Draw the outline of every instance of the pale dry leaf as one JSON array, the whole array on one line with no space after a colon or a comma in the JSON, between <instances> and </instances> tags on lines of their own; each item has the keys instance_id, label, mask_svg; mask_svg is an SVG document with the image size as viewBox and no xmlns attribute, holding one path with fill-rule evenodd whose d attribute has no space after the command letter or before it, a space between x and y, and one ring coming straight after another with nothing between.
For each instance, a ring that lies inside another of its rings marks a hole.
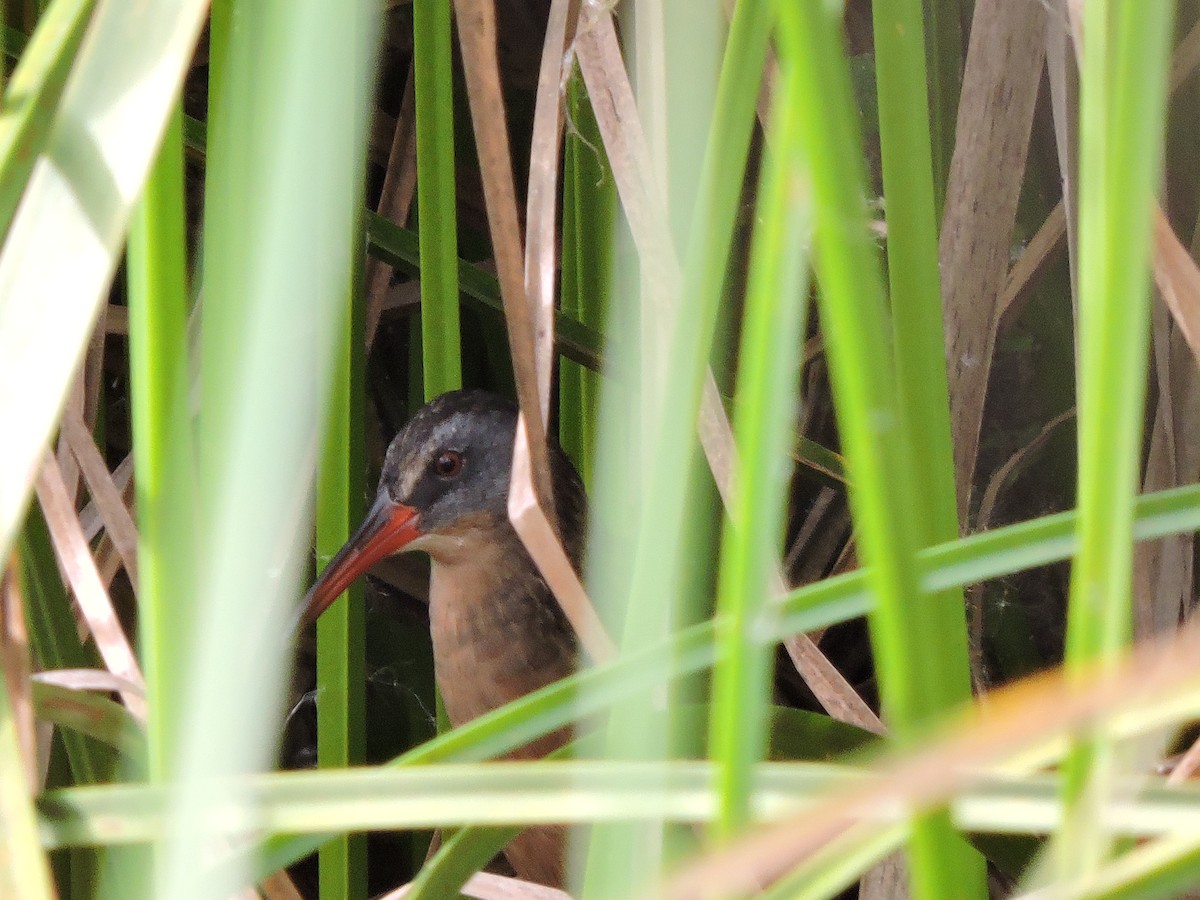
<instances>
[{"instance_id":1,"label":"pale dry leaf","mask_svg":"<svg viewBox=\"0 0 1200 900\"><path fill-rule=\"evenodd\" d=\"M104 376L104 362L107 332L106 317L110 304L102 304L99 309L96 323L93 329L83 366L84 390L83 420L87 423L89 430L95 426L100 408Z\"/></svg>"},{"instance_id":2,"label":"pale dry leaf","mask_svg":"<svg viewBox=\"0 0 1200 900\"><path fill-rule=\"evenodd\" d=\"M107 335L128 336L129 331L128 314L128 307L109 304L106 309L104 318Z\"/></svg>"},{"instance_id":3,"label":"pale dry leaf","mask_svg":"<svg viewBox=\"0 0 1200 900\"><path fill-rule=\"evenodd\" d=\"M1179 240L1161 208L1156 206L1154 210L1154 277L1160 293L1193 354L1200 360L1200 271L1188 251Z\"/></svg>"},{"instance_id":4,"label":"pale dry leaf","mask_svg":"<svg viewBox=\"0 0 1200 900\"><path fill-rule=\"evenodd\" d=\"M551 525L539 506L531 488L529 442L523 413L519 416L514 450L512 481L508 504L509 517L535 563L543 575L587 652L597 664L609 661L616 657L616 648L607 634L574 569L569 562Z\"/></svg>"},{"instance_id":5,"label":"pale dry leaf","mask_svg":"<svg viewBox=\"0 0 1200 900\"><path fill-rule=\"evenodd\" d=\"M774 881L858 823L877 819L885 821L898 809L917 810L938 806L982 776L986 770L1035 744L1107 721L1127 711L1172 698L1191 697L1189 708L1176 708L1176 716L1193 712L1200 684L1196 661L1200 656L1200 628L1192 625L1168 640L1143 644L1117 664L1067 676L1061 669L1029 678L991 692L986 705L968 710L946 736L909 755L898 758L846 790L835 791L800 817L765 829L689 865L667 885L661 896L674 900L723 895L748 890L761 881Z\"/></svg>"},{"instance_id":6,"label":"pale dry leaf","mask_svg":"<svg viewBox=\"0 0 1200 900\"><path fill-rule=\"evenodd\" d=\"M1076 57L1080 54L1083 42L1083 10L1084 0L1065 0L1065 7L1070 33L1075 47Z\"/></svg>"},{"instance_id":7,"label":"pale dry leaf","mask_svg":"<svg viewBox=\"0 0 1200 900\"><path fill-rule=\"evenodd\" d=\"M671 232L667 226L662 188L654 175L649 145L640 126L641 118L628 79L610 13L587 6L576 39L576 52L601 133L606 153L625 215L635 238L643 265L647 267L654 297L676 297L682 280L673 249L665 237Z\"/></svg>"},{"instance_id":8,"label":"pale dry leaf","mask_svg":"<svg viewBox=\"0 0 1200 900\"><path fill-rule=\"evenodd\" d=\"M416 154L415 96L413 68L410 63L390 148L377 211L380 216L401 226L406 224L415 194L417 181ZM391 266L371 254L366 261L365 342L367 349L371 348L389 292L392 270Z\"/></svg>"},{"instance_id":9,"label":"pale dry leaf","mask_svg":"<svg viewBox=\"0 0 1200 900\"><path fill-rule=\"evenodd\" d=\"M59 467L72 505L76 505L80 473L79 466L61 434L55 448ZM77 372L64 406L64 412L73 411L78 415L83 416L85 390L84 389L84 369Z\"/></svg>"},{"instance_id":10,"label":"pale dry leaf","mask_svg":"<svg viewBox=\"0 0 1200 900\"><path fill-rule=\"evenodd\" d=\"M463 895L480 900L571 900L570 895L563 891L510 877L484 872L480 872L472 876L460 890ZM401 900L406 897L412 888L407 885L382 896L376 900Z\"/></svg>"},{"instance_id":11,"label":"pale dry leaf","mask_svg":"<svg viewBox=\"0 0 1200 900\"><path fill-rule=\"evenodd\" d=\"M1067 234L1067 224L1064 206L1060 200L1026 246L1009 273L996 312L997 318L996 329L1000 332L1006 331L1032 297L1037 277L1043 273Z\"/></svg>"},{"instance_id":12,"label":"pale dry leaf","mask_svg":"<svg viewBox=\"0 0 1200 900\"><path fill-rule=\"evenodd\" d=\"M859 900L898 900L909 895L909 872L904 853L898 852L890 855L874 866L864 875L859 888Z\"/></svg>"},{"instance_id":13,"label":"pale dry leaf","mask_svg":"<svg viewBox=\"0 0 1200 900\"><path fill-rule=\"evenodd\" d=\"M282 870L267 877L261 881L259 887L265 900L303 900L303 896L294 884L286 871Z\"/></svg>"},{"instance_id":14,"label":"pale dry leaf","mask_svg":"<svg viewBox=\"0 0 1200 900\"><path fill-rule=\"evenodd\" d=\"M70 690L124 693L129 693L144 697L144 691L142 686L114 674L108 670L94 669L57 669L38 672L32 676L33 680L40 683L62 687Z\"/></svg>"},{"instance_id":15,"label":"pale dry leaf","mask_svg":"<svg viewBox=\"0 0 1200 900\"><path fill-rule=\"evenodd\" d=\"M562 87L570 73L572 58L567 52L574 38L579 16L579 0L552 0L548 16L537 89L531 143L526 218L525 293L534 325L534 351L539 411L543 421L548 421L554 356L554 318L557 236L557 209L560 153L563 130L563 104Z\"/></svg>"},{"instance_id":16,"label":"pale dry leaf","mask_svg":"<svg viewBox=\"0 0 1200 900\"><path fill-rule=\"evenodd\" d=\"M1067 226L1063 205L1060 201L1051 212L1030 241L1009 274L999 310L999 329L1004 331L1019 312L1030 295L1033 277L1041 272L1053 251L1065 235ZM1172 93L1179 89L1200 64L1200 23L1196 24L1173 53L1170 87Z\"/></svg>"},{"instance_id":17,"label":"pale dry leaf","mask_svg":"<svg viewBox=\"0 0 1200 900\"><path fill-rule=\"evenodd\" d=\"M47 453L35 488L50 532L56 555L67 577L101 657L111 672L144 690L144 680L132 649L121 627L83 535L54 457ZM142 695L127 691L120 694L131 713L140 718L145 718L145 701Z\"/></svg>"},{"instance_id":18,"label":"pale dry leaf","mask_svg":"<svg viewBox=\"0 0 1200 900\"><path fill-rule=\"evenodd\" d=\"M1193 482L1200 471L1194 443L1200 424L1196 418L1194 402L1200 393L1200 375L1195 365L1200 358L1200 273L1192 256L1177 237L1161 208L1157 204L1153 212L1154 259L1153 275L1164 304L1152 307L1152 335L1154 371L1158 390L1153 394L1154 414L1150 429L1150 443L1142 486L1146 492ZM1141 637L1176 628L1194 602L1193 575L1196 551L1192 535L1176 535L1134 547L1134 633ZM1177 61L1189 45L1190 34L1176 54Z\"/></svg>"},{"instance_id":19,"label":"pale dry leaf","mask_svg":"<svg viewBox=\"0 0 1200 900\"><path fill-rule=\"evenodd\" d=\"M737 491L736 475L737 471L737 448L730 421L725 411L713 373L710 367L706 372L703 387L698 419L698 437L724 505L730 508ZM784 589L782 576L777 587Z\"/></svg>"},{"instance_id":20,"label":"pale dry leaf","mask_svg":"<svg viewBox=\"0 0 1200 900\"><path fill-rule=\"evenodd\" d=\"M976 463L987 388L994 350L999 301L1007 278L1011 244L1045 50L1046 7L1038 2L1005 3L992 0L978 4L973 18L958 114L956 144L951 165L939 251L944 311L959 519L965 521Z\"/></svg>"},{"instance_id":21,"label":"pale dry leaf","mask_svg":"<svg viewBox=\"0 0 1200 900\"><path fill-rule=\"evenodd\" d=\"M784 639L783 645L791 661L817 699L832 717L876 734L886 734L886 729L881 720L850 685L808 634L800 633Z\"/></svg>"},{"instance_id":22,"label":"pale dry leaf","mask_svg":"<svg viewBox=\"0 0 1200 900\"><path fill-rule=\"evenodd\" d=\"M1157 389L1151 396L1154 412L1149 434L1150 445L1144 468L1142 487L1147 492L1193 483L1200 475L1200 406L1200 373L1196 366L1196 359L1164 304L1153 304L1152 311L1153 370ZM1138 544L1134 549L1134 571L1133 576L1135 637L1141 637L1175 628L1186 616L1194 601L1193 577L1195 534L1181 534Z\"/></svg>"},{"instance_id":23,"label":"pale dry leaf","mask_svg":"<svg viewBox=\"0 0 1200 900\"><path fill-rule=\"evenodd\" d=\"M61 420L61 432L82 470L89 492L103 522L107 533L124 563L127 574L136 594L139 588L137 559L138 535L136 527L122 496L94 440L92 433L76 410L68 406Z\"/></svg>"},{"instance_id":24,"label":"pale dry leaf","mask_svg":"<svg viewBox=\"0 0 1200 900\"><path fill-rule=\"evenodd\" d=\"M1167 778L1167 783L1173 785L1181 784L1193 778L1200 769L1200 738L1198 738L1178 760L1172 768Z\"/></svg>"},{"instance_id":25,"label":"pale dry leaf","mask_svg":"<svg viewBox=\"0 0 1200 900\"><path fill-rule=\"evenodd\" d=\"M368 149L368 156L370 160L382 167L387 165L396 127L396 120L386 111L376 107L370 127Z\"/></svg>"},{"instance_id":26,"label":"pale dry leaf","mask_svg":"<svg viewBox=\"0 0 1200 900\"><path fill-rule=\"evenodd\" d=\"M821 579L829 568L833 558L840 551L838 546L827 546L823 543L819 552L813 550L820 537L827 542L836 535L838 539L837 544L841 546L842 528L838 510L833 508L839 493L828 487L822 487L807 510L788 551L783 564L784 570L790 574L798 585L809 584ZM802 565L804 569L797 574L796 567Z\"/></svg>"},{"instance_id":27,"label":"pale dry leaf","mask_svg":"<svg viewBox=\"0 0 1200 900\"><path fill-rule=\"evenodd\" d=\"M110 590L118 572L123 568L123 560L108 535L104 534L97 545L94 555L98 572L105 587Z\"/></svg>"},{"instance_id":28,"label":"pale dry leaf","mask_svg":"<svg viewBox=\"0 0 1200 900\"><path fill-rule=\"evenodd\" d=\"M534 485L543 508L553 504L544 421L539 413L534 322L525 295L524 260L503 97L497 61L495 11L491 0L454 0L472 120L483 183L490 232L504 308L519 405L527 415Z\"/></svg>"},{"instance_id":29,"label":"pale dry leaf","mask_svg":"<svg viewBox=\"0 0 1200 900\"><path fill-rule=\"evenodd\" d=\"M113 471L111 477L113 482L119 491L128 509L132 501L133 452L129 452ZM91 500L79 513L79 519L86 539L89 543L100 534L104 527L104 523L95 501Z\"/></svg>"},{"instance_id":30,"label":"pale dry leaf","mask_svg":"<svg viewBox=\"0 0 1200 900\"><path fill-rule=\"evenodd\" d=\"M839 493L830 488L822 488L808 511L784 562L784 570L790 574L791 583L797 587L848 572L857 567L857 558L849 511L845 503L834 505ZM827 628L820 628L807 633L814 644L819 646Z\"/></svg>"},{"instance_id":31,"label":"pale dry leaf","mask_svg":"<svg viewBox=\"0 0 1200 900\"><path fill-rule=\"evenodd\" d=\"M670 185L668 159L669 135L669 111L667 98L666 53L667 38L665 25L664 0L642 0L637 6L633 38L634 46L631 54L635 65L634 78L637 94L637 106L644 115L639 121L646 134L649 166L645 173L654 179L659 187L664 210L669 202L669 189ZM589 14L597 13L611 19L614 9L612 5L598 5Z\"/></svg>"},{"instance_id":32,"label":"pale dry leaf","mask_svg":"<svg viewBox=\"0 0 1200 900\"><path fill-rule=\"evenodd\" d=\"M1200 64L1200 21L1192 27L1184 38L1177 46L1172 55L1169 83L1169 90L1172 94L1183 85Z\"/></svg>"},{"instance_id":33,"label":"pale dry leaf","mask_svg":"<svg viewBox=\"0 0 1200 900\"><path fill-rule=\"evenodd\" d=\"M1138 544L1134 547L1133 593L1134 639L1176 627L1192 589L1191 546L1194 535L1173 535L1167 538ZM1157 390L1147 400L1153 404L1153 419L1149 428L1149 446L1142 478L1142 490L1149 491L1176 486L1180 483L1177 450L1174 382L1170 346L1173 329L1170 316L1163 305L1155 304L1151 310L1151 364ZM1190 359L1188 367L1193 378L1196 368Z\"/></svg>"},{"instance_id":34,"label":"pale dry leaf","mask_svg":"<svg viewBox=\"0 0 1200 900\"><path fill-rule=\"evenodd\" d=\"M30 794L36 793L40 787L38 742L30 687L31 659L25 620L24 604L17 577L19 563L15 553L9 564L0 574L0 663L0 675L3 679L0 690L7 690L11 715Z\"/></svg>"},{"instance_id":35,"label":"pale dry leaf","mask_svg":"<svg viewBox=\"0 0 1200 900\"><path fill-rule=\"evenodd\" d=\"M571 622L578 623L580 640L589 650L603 655L606 638L591 605L558 538L543 405L539 395L538 330L525 288L524 258L503 101L497 64L495 11L489 0L454 0L489 223L505 315L521 416L518 433L524 437L524 456L514 460L508 510L514 526ZM553 348L552 316L548 328L541 336L545 347ZM522 449L517 441L514 455Z\"/></svg>"}]
</instances>

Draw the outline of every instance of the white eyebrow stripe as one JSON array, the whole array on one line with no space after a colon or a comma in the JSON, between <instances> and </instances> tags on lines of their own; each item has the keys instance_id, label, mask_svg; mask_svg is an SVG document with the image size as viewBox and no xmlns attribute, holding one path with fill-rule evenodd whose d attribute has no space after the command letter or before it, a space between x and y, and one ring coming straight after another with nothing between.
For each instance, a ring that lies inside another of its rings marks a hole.
<instances>
[{"instance_id":1,"label":"white eyebrow stripe","mask_svg":"<svg viewBox=\"0 0 1200 900\"><path fill-rule=\"evenodd\" d=\"M411 496L416 485L423 473L424 467L411 465L415 458L411 455L404 463L400 470L400 479L398 485L398 491L396 499L401 501Z\"/></svg>"}]
</instances>

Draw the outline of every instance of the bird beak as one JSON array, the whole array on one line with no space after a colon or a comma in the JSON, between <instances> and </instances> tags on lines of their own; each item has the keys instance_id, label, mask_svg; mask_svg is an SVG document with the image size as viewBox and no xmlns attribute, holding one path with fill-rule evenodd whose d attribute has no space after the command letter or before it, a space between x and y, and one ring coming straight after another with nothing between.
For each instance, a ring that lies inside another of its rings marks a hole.
<instances>
[{"instance_id":1,"label":"bird beak","mask_svg":"<svg viewBox=\"0 0 1200 900\"><path fill-rule=\"evenodd\" d=\"M303 625L311 624L361 575L378 561L400 550L423 534L418 527L418 511L412 507L397 503L388 497L386 491L381 491L361 526L326 566L306 596L303 605Z\"/></svg>"}]
</instances>

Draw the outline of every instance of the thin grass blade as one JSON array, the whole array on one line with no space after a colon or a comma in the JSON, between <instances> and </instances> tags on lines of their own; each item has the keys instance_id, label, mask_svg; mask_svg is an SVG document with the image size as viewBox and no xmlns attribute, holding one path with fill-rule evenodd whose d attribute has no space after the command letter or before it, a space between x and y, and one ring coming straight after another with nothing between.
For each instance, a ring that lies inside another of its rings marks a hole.
<instances>
[{"instance_id":1,"label":"thin grass blade","mask_svg":"<svg viewBox=\"0 0 1200 900\"><path fill-rule=\"evenodd\" d=\"M184 661L187 698L164 831L168 847L153 895L185 898L226 896L247 882L246 872L229 871L223 878L196 879L196 854L214 852L213 804L233 801L225 777L259 769L271 762L281 711L283 677L301 565L308 543L308 506L341 316L338 307L355 268L355 220L364 137L373 16L366 3L351 4L333 17L316 1L279 6L237 1L224 10L225 39L218 45L219 79L210 110L205 236L201 371L202 388L198 462L201 504L199 522L203 559L190 652Z\"/></svg>"},{"instance_id":2,"label":"thin grass blade","mask_svg":"<svg viewBox=\"0 0 1200 900\"><path fill-rule=\"evenodd\" d=\"M917 488L921 481L905 417L894 387L895 373L880 264L865 227L864 178L855 106L840 37L840 18L814 4L786 5L781 14L781 54L799 67L805 90L806 152L811 166L816 206L821 309L837 416L850 476L850 498L858 539L877 601L869 626L885 715L901 743L911 742L928 726L944 695L945 665L928 665L930 649L939 642L945 616L938 598L923 594L915 554L924 538L909 521L913 511L921 508ZM964 888L975 896L956 838L945 815L937 814L914 822L910 846L914 897L951 897ZM905 64L923 66L923 45L910 48L921 55ZM929 155L926 125L924 159Z\"/></svg>"},{"instance_id":3,"label":"thin grass blade","mask_svg":"<svg viewBox=\"0 0 1200 900\"><path fill-rule=\"evenodd\" d=\"M718 663L715 669L709 755L720 764L716 788L721 802L714 835L725 840L748 824L754 767L766 753L766 706L771 696L771 650L752 637L753 625L769 601L778 557L790 471L780 460L787 460L796 418L798 371L809 301L807 244L811 233L811 206L799 119L803 94L794 67L788 67L777 85L771 122L772 143L766 155L759 193L759 212L749 271L734 421L739 454L737 474L738 491L722 541L718 612L724 617Z\"/></svg>"},{"instance_id":4,"label":"thin grass blade","mask_svg":"<svg viewBox=\"0 0 1200 900\"><path fill-rule=\"evenodd\" d=\"M1173 2L1138 3L1117 0L1086 5L1081 83L1079 419L1078 504L1079 551L1072 570L1066 653L1068 671L1091 670L1097 661L1116 660L1132 636L1132 597L1133 513L1141 460L1148 346L1151 215L1161 170ZM1101 734L1083 737L1065 768L1064 801L1069 812L1057 839L1059 874L1076 877L1090 873L1109 854L1109 841L1098 813L1118 764L1114 745Z\"/></svg>"},{"instance_id":5,"label":"thin grass blade","mask_svg":"<svg viewBox=\"0 0 1200 900\"><path fill-rule=\"evenodd\" d=\"M180 665L196 616L194 590L198 569L195 518L198 504L192 427L188 405L187 292L185 261L184 181L181 112L176 109L132 223L127 262L130 327L130 360L133 439L137 448L137 508L139 520L139 554L144 575L139 601L141 658L145 671L149 720L149 777L160 781L169 778L169 762L177 751L179 705L185 692Z\"/></svg>"},{"instance_id":6,"label":"thin grass blade","mask_svg":"<svg viewBox=\"0 0 1200 900\"><path fill-rule=\"evenodd\" d=\"M413 7L415 103L417 144L417 182L420 240L421 326L425 399L462 387L454 130L454 99L451 42L451 4L445 0L414 0Z\"/></svg>"}]
</instances>

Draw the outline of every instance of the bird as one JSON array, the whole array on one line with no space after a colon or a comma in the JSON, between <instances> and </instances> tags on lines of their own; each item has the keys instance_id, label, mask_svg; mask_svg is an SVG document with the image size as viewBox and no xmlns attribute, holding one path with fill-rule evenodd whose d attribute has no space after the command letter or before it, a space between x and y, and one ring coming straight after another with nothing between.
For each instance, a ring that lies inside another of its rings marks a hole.
<instances>
[{"instance_id":1,"label":"bird","mask_svg":"<svg viewBox=\"0 0 1200 900\"><path fill-rule=\"evenodd\" d=\"M429 618L436 680L450 723L456 727L575 672L578 651L576 634L507 517L507 503L518 408L511 402L487 391L471 390L443 393L418 410L388 446L375 499L361 526L333 557L305 597L302 620L312 622L358 577L381 559L400 552L424 551L430 558ZM577 573L582 570L587 502L583 481L566 453L551 437L548 444L556 518L564 548ZM565 831L560 826L539 826L526 829L505 848L505 854L518 878L560 888L565 881ZM573 732L565 726L507 754L509 759L538 759L570 742Z\"/></svg>"}]
</instances>

